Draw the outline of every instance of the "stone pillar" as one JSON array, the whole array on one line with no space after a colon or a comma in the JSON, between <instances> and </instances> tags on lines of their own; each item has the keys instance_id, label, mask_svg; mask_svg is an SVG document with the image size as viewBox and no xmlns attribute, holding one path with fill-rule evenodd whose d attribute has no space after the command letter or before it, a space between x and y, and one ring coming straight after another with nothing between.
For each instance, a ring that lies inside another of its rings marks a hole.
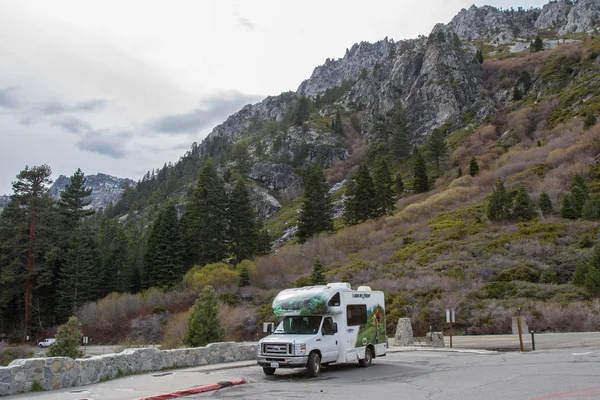
<instances>
[{"instance_id":1,"label":"stone pillar","mask_svg":"<svg viewBox=\"0 0 600 400\"><path fill-rule=\"evenodd\" d=\"M393 344L395 346L409 346L414 344L413 332L410 318L399 318Z\"/></svg>"},{"instance_id":2,"label":"stone pillar","mask_svg":"<svg viewBox=\"0 0 600 400\"><path fill-rule=\"evenodd\" d=\"M438 348L444 348L445 346L444 338L442 332L428 332L427 334L427 338L431 345L431 347Z\"/></svg>"}]
</instances>

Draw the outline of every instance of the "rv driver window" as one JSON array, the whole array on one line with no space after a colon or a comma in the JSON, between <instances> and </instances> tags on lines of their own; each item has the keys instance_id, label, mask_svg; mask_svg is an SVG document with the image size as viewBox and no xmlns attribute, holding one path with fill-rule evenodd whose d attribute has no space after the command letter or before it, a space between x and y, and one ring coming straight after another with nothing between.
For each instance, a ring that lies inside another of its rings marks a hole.
<instances>
[{"instance_id":1,"label":"rv driver window","mask_svg":"<svg viewBox=\"0 0 600 400\"><path fill-rule=\"evenodd\" d=\"M347 325L350 326L365 325L367 322L367 314L366 305L347 305Z\"/></svg>"}]
</instances>

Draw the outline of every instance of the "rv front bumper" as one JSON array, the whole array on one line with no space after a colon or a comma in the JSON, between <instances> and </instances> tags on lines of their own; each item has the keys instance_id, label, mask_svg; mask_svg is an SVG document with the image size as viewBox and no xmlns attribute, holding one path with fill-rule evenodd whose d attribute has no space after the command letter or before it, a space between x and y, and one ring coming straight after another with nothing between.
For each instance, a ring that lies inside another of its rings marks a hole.
<instances>
[{"instance_id":1,"label":"rv front bumper","mask_svg":"<svg viewBox=\"0 0 600 400\"><path fill-rule=\"evenodd\" d=\"M294 357L290 356L282 357L273 356L257 355L257 364L263 367L284 368L305 368L308 363L308 356L300 356Z\"/></svg>"}]
</instances>

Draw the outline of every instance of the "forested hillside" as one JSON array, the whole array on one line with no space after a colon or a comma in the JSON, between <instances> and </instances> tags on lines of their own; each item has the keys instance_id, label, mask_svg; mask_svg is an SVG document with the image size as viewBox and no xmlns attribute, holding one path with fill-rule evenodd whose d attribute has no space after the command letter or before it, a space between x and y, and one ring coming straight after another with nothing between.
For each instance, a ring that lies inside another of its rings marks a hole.
<instances>
[{"instance_id":1,"label":"forested hillside","mask_svg":"<svg viewBox=\"0 0 600 400\"><path fill-rule=\"evenodd\" d=\"M599 11L594 0L549 4L540 10L499 10L489 7L465 9L447 25L437 25L429 36L400 42L389 40L353 45L342 59L325 61L298 89L245 107L216 128L201 144L196 144L177 162L149 172L116 203L95 216L87 215L84 173L78 171L56 204L47 195L49 170L47 166L25 169L18 177L12 198L0 216L0 331L18 339L26 329L35 334L45 332L75 313L97 340L161 342L167 347L180 345L189 309L204 286L213 285L222 303L222 323L231 339L254 339L261 322L274 320L269 303L280 289L328 280L369 286L386 292L388 329L393 330L398 317L410 317L417 334L443 327L445 308L457 308L457 330L472 334L509 332L511 316L519 311L536 331L600 330L600 162L600 126L596 124L600 105L600 39L591 26L573 23L573 18L590 18Z\"/></svg>"}]
</instances>

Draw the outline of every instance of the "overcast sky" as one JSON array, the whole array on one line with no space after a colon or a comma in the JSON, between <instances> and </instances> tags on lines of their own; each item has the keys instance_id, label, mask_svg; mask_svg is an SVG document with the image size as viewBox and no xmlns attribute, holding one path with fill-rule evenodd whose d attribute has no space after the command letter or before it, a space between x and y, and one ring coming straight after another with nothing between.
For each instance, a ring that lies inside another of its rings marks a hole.
<instances>
[{"instance_id":1,"label":"overcast sky","mask_svg":"<svg viewBox=\"0 0 600 400\"><path fill-rule=\"evenodd\" d=\"M194 0L160 1L0 0L0 194L11 194L11 182L26 165L51 165L54 179L61 174L69 176L79 167L88 175L100 172L137 180L148 170L179 159L194 141L200 142L215 126L244 105L285 91L294 90L327 58L340 58L355 42L380 40L387 36L391 39L400 40L429 34L436 22L447 23L462 8L469 8L473 0L459 0L287 1L208 1ZM499 7L540 7L545 1L492 1L475 1L478 6L489 4Z\"/></svg>"}]
</instances>

